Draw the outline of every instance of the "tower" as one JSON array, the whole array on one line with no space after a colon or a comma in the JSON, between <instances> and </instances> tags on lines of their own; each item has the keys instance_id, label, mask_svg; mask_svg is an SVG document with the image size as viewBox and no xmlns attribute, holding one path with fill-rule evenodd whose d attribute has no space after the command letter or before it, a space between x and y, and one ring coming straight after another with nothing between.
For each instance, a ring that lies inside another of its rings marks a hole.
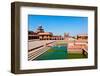
<instances>
[{"instance_id":1,"label":"tower","mask_svg":"<svg viewBox=\"0 0 100 76\"><path fill-rule=\"evenodd\" d=\"M64 33L64 38L69 37L69 33Z\"/></svg>"},{"instance_id":2,"label":"tower","mask_svg":"<svg viewBox=\"0 0 100 76\"><path fill-rule=\"evenodd\" d=\"M69 36L69 33L64 33L64 39L67 40L68 40Z\"/></svg>"},{"instance_id":3,"label":"tower","mask_svg":"<svg viewBox=\"0 0 100 76\"><path fill-rule=\"evenodd\" d=\"M39 33L43 33L44 31L44 30L41 25L37 28L36 32Z\"/></svg>"}]
</instances>

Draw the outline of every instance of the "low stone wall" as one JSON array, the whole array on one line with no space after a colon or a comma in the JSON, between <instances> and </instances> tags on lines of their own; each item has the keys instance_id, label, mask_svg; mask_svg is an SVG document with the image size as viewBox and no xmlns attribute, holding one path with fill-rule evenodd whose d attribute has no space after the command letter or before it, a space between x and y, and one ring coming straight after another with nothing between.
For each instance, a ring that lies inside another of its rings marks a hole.
<instances>
[{"instance_id":1,"label":"low stone wall","mask_svg":"<svg viewBox=\"0 0 100 76\"><path fill-rule=\"evenodd\" d=\"M87 43L83 42L69 42L68 45L68 53L80 53L85 55L87 55L83 53L86 53L87 52L87 50L83 50L84 47L87 47L88 49ZM85 52L85 51L86 51L86 52Z\"/></svg>"},{"instance_id":2,"label":"low stone wall","mask_svg":"<svg viewBox=\"0 0 100 76\"><path fill-rule=\"evenodd\" d=\"M68 48L68 53L82 53L82 51L83 50L79 49L70 48L69 50Z\"/></svg>"}]
</instances>

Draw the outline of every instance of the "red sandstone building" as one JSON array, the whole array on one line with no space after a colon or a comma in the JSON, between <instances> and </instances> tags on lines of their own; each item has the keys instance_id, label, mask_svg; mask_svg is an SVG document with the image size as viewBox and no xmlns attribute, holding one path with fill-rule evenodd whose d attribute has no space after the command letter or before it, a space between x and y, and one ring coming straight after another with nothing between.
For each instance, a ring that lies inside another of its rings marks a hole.
<instances>
[{"instance_id":1,"label":"red sandstone building","mask_svg":"<svg viewBox=\"0 0 100 76\"><path fill-rule=\"evenodd\" d=\"M28 38L29 40L33 39L46 40L62 40L65 39L61 36L56 35L58 36L54 36L52 32L45 32L43 28L41 27L43 26L39 26L36 31L37 32L29 31L28 32Z\"/></svg>"},{"instance_id":2,"label":"red sandstone building","mask_svg":"<svg viewBox=\"0 0 100 76\"><path fill-rule=\"evenodd\" d=\"M55 34L54 36L52 32L45 32L43 28L41 27L43 26L39 26L34 33L34 31L28 31L28 39L30 40L34 39L35 41L35 39L40 40L70 40L74 38L71 36L69 36L69 33L64 33L64 37L60 35L56 35L55 37ZM80 35L76 35L78 36L74 39L79 40L87 40L88 39L88 35L86 34L78 34Z\"/></svg>"},{"instance_id":3,"label":"red sandstone building","mask_svg":"<svg viewBox=\"0 0 100 76\"><path fill-rule=\"evenodd\" d=\"M88 39L88 35L86 34L79 34L81 35L77 35L77 40L87 40Z\"/></svg>"}]
</instances>

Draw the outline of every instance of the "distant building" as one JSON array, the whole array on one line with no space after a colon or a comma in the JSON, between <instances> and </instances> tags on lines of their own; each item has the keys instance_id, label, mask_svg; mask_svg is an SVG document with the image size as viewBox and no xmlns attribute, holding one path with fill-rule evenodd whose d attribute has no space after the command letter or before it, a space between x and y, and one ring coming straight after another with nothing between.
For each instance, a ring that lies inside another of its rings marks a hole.
<instances>
[{"instance_id":1,"label":"distant building","mask_svg":"<svg viewBox=\"0 0 100 76\"><path fill-rule=\"evenodd\" d=\"M64 33L64 40L73 40L74 38L73 37L68 34L70 33Z\"/></svg>"},{"instance_id":2,"label":"distant building","mask_svg":"<svg viewBox=\"0 0 100 76\"><path fill-rule=\"evenodd\" d=\"M69 37L69 33L64 33L64 38L65 38Z\"/></svg>"},{"instance_id":3,"label":"distant building","mask_svg":"<svg viewBox=\"0 0 100 76\"><path fill-rule=\"evenodd\" d=\"M77 35L77 40L87 40L88 39L88 35L86 34L79 34L81 35Z\"/></svg>"},{"instance_id":4,"label":"distant building","mask_svg":"<svg viewBox=\"0 0 100 76\"><path fill-rule=\"evenodd\" d=\"M41 27L43 26L39 26L36 31L37 32L29 31L28 32L28 38L29 40L33 39L46 40L62 40L65 39L61 36L56 35L58 36L54 36L52 32L45 32L43 28Z\"/></svg>"}]
</instances>

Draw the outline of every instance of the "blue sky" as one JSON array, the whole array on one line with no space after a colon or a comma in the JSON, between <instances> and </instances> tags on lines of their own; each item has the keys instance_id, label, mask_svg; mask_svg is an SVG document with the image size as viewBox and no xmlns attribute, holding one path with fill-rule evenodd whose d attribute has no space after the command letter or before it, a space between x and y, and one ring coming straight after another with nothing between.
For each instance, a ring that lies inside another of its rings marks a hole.
<instances>
[{"instance_id":1,"label":"blue sky","mask_svg":"<svg viewBox=\"0 0 100 76\"><path fill-rule=\"evenodd\" d=\"M78 34L87 34L88 32L88 17L79 17L75 16L77 17L73 16L60 16L46 15L28 15L28 30L32 31L36 31L36 30L39 25L43 25L42 26L46 32L51 32L55 35L62 35L62 37L64 33L68 33L72 36L74 36Z\"/></svg>"}]
</instances>

